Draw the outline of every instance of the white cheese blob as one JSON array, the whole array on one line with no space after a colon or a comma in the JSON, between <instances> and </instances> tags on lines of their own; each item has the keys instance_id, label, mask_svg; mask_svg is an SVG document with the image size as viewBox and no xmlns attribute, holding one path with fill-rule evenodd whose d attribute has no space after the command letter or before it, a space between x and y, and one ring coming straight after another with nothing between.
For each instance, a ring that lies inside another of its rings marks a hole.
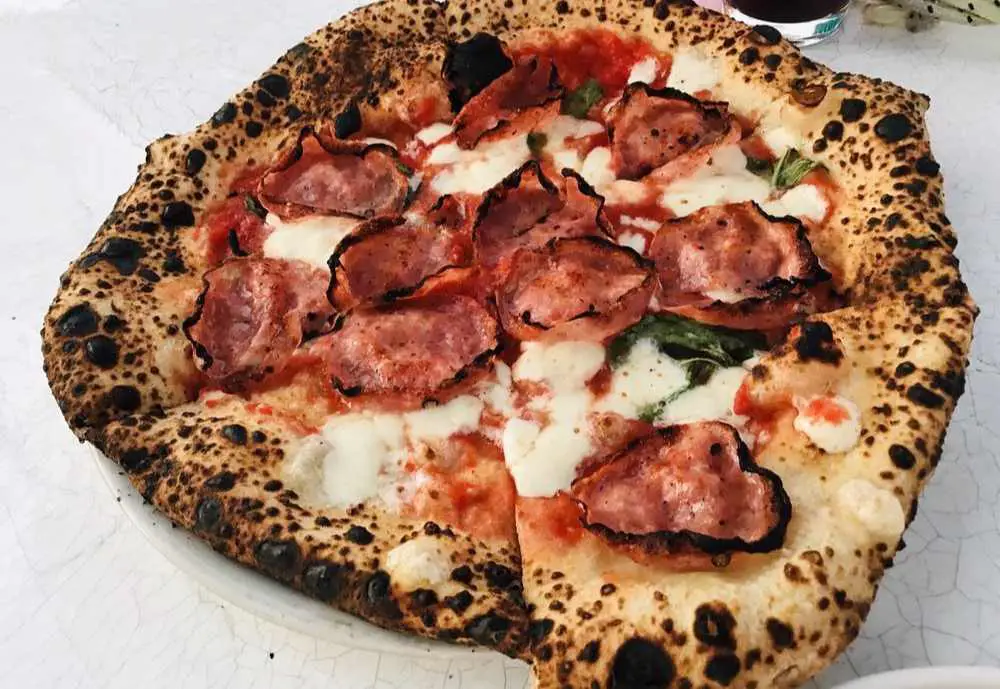
<instances>
[{"instance_id":1,"label":"white cheese blob","mask_svg":"<svg viewBox=\"0 0 1000 689\"><path fill-rule=\"evenodd\" d=\"M627 213L620 216L620 224L634 227L651 232L656 232L662 226L662 222L654 219L627 215Z\"/></svg>"},{"instance_id":2,"label":"white cheese blob","mask_svg":"<svg viewBox=\"0 0 1000 689\"><path fill-rule=\"evenodd\" d=\"M667 186L660 198L660 204L680 218L706 207L746 201L765 201L771 192L769 182L746 170L746 157L737 145L722 146L713 153L711 161L691 176L676 181Z\"/></svg>"},{"instance_id":3,"label":"white cheese blob","mask_svg":"<svg viewBox=\"0 0 1000 689\"><path fill-rule=\"evenodd\" d=\"M585 384L604 366L605 352L601 343L565 341L552 344L528 342L522 344L522 353L513 367L513 379L543 383L548 389L548 393L534 397L528 407L546 418L545 425L515 417L507 422L502 437L505 460L513 478L519 495L527 497L549 496L562 489L567 489L574 478L577 465L594 450L589 431L588 416L594 397Z\"/></svg>"},{"instance_id":4,"label":"white cheese blob","mask_svg":"<svg viewBox=\"0 0 1000 689\"><path fill-rule=\"evenodd\" d=\"M707 290L703 293L712 300L727 303L736 303L744 299L745 295L725 289L717 289L715 290Z\"/></svg>"},{"instance_id":5,"label":"white cheese blob","mask_svg":"<svg viewBox=\"0 0 1000 689\"><path fill-rule=\"evenodd\" d=\"M415 138L424 144L429 146L437 142L454 132L452 125L443 122L439 122L430 125L422 129L416 133Z\"/></svg>"},{"instance_id":6,"label":"white cheese blob","mask_svg":"<svg viewBox=\"0 0 1000 689\"><path fill-rule=\"evenodd\" d=\"M613 369L610 386L606 394L599 399L596 405L596 411L617 413L629 419L638 418L643 407L657 403L675 394L687 385L686 371L678 362L662 353L652 340L644 338L634 344L624 361Z\"/></svg>"},{"instance_id":7,"label":"white cheese blob","mask_svg":"<svg viewBox=\"0 0 1000 689\"><path fill-rule=\"evenodd\" d=\"M816 185L805 183L797 185L778 198L761 204L762 209L767 213L775 217L791 216L816 222L821 222L826 216L829 206L827 198Z\"/></svg>"},{"instance_id":8,"label":"white cheese blob","mask_svg":"<svg viewBox=\"0 0 1000 689\"><path fill-rule=\"evenodd\" d=\"M484 406L483 401L471 395L462 395L442 405L404 413L375 413L369 412L340 414L329 417L318 435L304 439L289 455L284 467L285 481L309 501L340 507L348 507L387 493L383 484L397 479L400 463L425 445L442 442L454 434L477 431Z\"/></svg>"},{"instance_id":9,"label":"white cheese blob","mask_svg":"<svg viewBox=\"0 0 1000 689\"><path fill-rule=\"evenodd\" d=\"M640 83L650 84L654 82L658 74L659 66L657 60L651 56L634 64L630 71L627 84Z\"/></svg>"},{"instance_id":10,"label":"white cheese blob","mask_svg":"<svg viewBox=\"0 0 1000 689\"><path fill-rule=\"evenodd\" d=\"M512 373L510 367L502 361L496 361L494 365L495 378L481 385L478 396L493 411L507 417L514 416L514 409L512 395Z\"/></svg>"},{"instance_id":11,"label":"white cheese blob","mask_svg":"<svg viewBox=\"0 0 1000 689\"><path fill-rule=\"evenodd\" d=\"M383 567L394 585L399 586L402 590L411 591L418 588L428 588L433 589L449 581L452 568L449 555L438 539L422 535L411 539L390 550L386 555Z\"/></svg>"},{"instance_id":12,"label":"white cheese blob","mask_svg":"<svg viewBox=\"0 0 1000 689\"><path fill-rule=\"evenodd\" d=\"M604 126L599 122L562 115L559 115L546 124L542 130L546 137L544 151L551 156L557 170L569 168L579 172L583 164L583 159L577 151L568 145L568 142L604 132Z\"/></svg>"},{"instance_id":13,"label":"white cheese blob","mask_svg":"<svg viewBox=\"0 0 1000 689\"><path fill-rule=\"evenodd\" d=\"M645 236L638 233L624 232L618 235L617 240L620 245L629 247L641 254L645 252L647 241Z\"/></svg>"},{"instance_id":14,"label":"white cheese blob","mask_svg":"<svg viewBox=\"0 0 1000 689\"><path fill-rule=\"evenodd\" d=\"M743 420L733 414L733 404L736 393L748 372L742 366L719 368L705 384L694 388L682 394L669 404L661 418L664 422L675 423L687 423L704 420L721 420L737 425Z\"/></svg>"},{"instance_id":15,"label":"white cheese blob","mask_svg":"<svg viewBox=\"0 0 1000 689\"><path fill-rule=\"evenodd\" d=\"M524 135L483 142L472 150L463 150L454 142L441 143L433 149L426 160L427 165L443 166L434 175L429 184L438 194L460 193L481 194L498 183L529 159L531 155Z\"/></svg>"},{"instance_id":16,"label":"white cheese blob","mask_svg":"<svg viewBox=\"0 0 1000 689\"><path fill-rule=\"evenodd\" d=\"M674 55L667 81L667 86L692 94L698 91L714 89L720 82L720 72L713 60L694 50L688 49L677 51Z\"/></svg>"},{"instance_id":17,"label":"white cheese blob","mask_svg":"<svg viewBox=\"0 0 1000 689\"><path fill-rule=\"evenodd\" d=\"M798 412L793 423L794 428L808 437L812 443L827 453L842 453L854 448L860 437L861 423L860 410L850 399L837 395L831 396L819 396L807 399L797 398L793 401Z\"/></svg>"},{"instance_id":18,"label":"white cheese blob","mask_svg":"<svg viewBox=\"0 0 1000 689\"><path fill-rule=\"evenodd\" d=\"M332 417L324 426L321 433L328 447L322 462L322 489L325 503L338 507L345 508L364 501L377 493L380 473L385 465L402 454L405 447L404 422L398 415L384 414L345 414Z\"/></svg>"},{"instance_id":19,"label":"white cheese blob","mask_svg":"<svg viewBox=\"0 0 1000 689\"><path fill-rule=\"evenodd\" d=\"M315 215L285 222L274 214L268 214L266 221L273 229L272 233L266 238L263 247L263 252L266 257L293 260L301 260L326 271L328 258L333 254L342 239L360 224L356 219L337 216Z\"/></svg>"},{"instance_id":20,"label":"white cheese blob","mask_svg":"<svg viewBox=\"0 0 1000 689\"><path fill-rule=\"evenodd\" d=\"M803 147L804 141L801 136L789 128L780 125L772 125L767 122L762 122L758 128L757 132L765 143L775 156L779 158L789 149L794 149L798 150Z\"/></svg>"},{"instance_id":21,"label":"white cheese blob","mask_svg":"<svg viewBox=\"0 0 1000 689\"><path fill-rule=\"evenodd\" d=\"M585 387L587 382L602 368L605 360L605 349L600 343L581 341L562 341L549 344L538 342L522 342L522 353L513 366L513 375L516 380L526 380L544 383L554 392L574 391Z\"/></svg>"}]
</instances>

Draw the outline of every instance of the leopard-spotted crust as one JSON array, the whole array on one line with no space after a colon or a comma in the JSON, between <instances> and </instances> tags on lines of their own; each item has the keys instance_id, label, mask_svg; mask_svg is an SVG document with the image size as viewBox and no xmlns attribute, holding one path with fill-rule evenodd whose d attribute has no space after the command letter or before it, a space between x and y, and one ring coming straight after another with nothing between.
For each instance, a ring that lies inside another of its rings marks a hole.
<instances>
[{"instance_id":1,"label":"leopard-spotted crust","mask_svg":"<svg viewBox=\"0 0 1000 689\"><path fill-rule=\"evenodd\" d=\"M326 526L285 492L264 490L286 440L282 428L259 426L268 442L232 443L225 429L236 423L251 433L260 420L190 404L191 357L179 328L186 296L198 289L202 265L190 232L203 211L217 201L232 172L270 159L307 122L330 119L354 104L369 123L410 106L415 93L437 95L441 120L449 116L441 70L449 45L484 30L514 44L545 32L598 27L643 37L662 52L695 51L716 63L722 76L717 95L734 107L796 130L808 143L805 154L825 164L842 191L832 220L810 238L851 306L814 319L755 369L749 392L762 400L788 382L830 375L862 409L862 442L847 455L825 455L787 427L779 427L757 461L782 475L795 508L785 548L770 555L736 557L727 567L708 574L661 573L615 557L597 542L554 554L522 536L525 596L532 611L530 653L539 687L648 686L795 686L822 668L856 635L922 487L934 469L950 414L961 390L976 309L959 275L954 234L943 210L942 183L923 122L929 99L878 79L830 72L767 30L754 30L703 9L682 3L581 0L454 0L449 3L389 1L363 8L311 36L194 132L153 143L134 187L122 197L86 252L67 273L43 328L46 369L56 398L74 431L97 442L159 509L236 558L316 595L314 582L335 579L306 564L331 561L345 574L331 602L387 626L474 639L498 605L516 632L519 588L476 598L467 615L437 614L430 628L396 595L384 610L367 597L382 553L423 528L373 514L341 515ZM352 545L338 560L328 560L346 529L358 525L374 533L370 554ZM516 553L486 550L483 557L516 569ZM214 475L233 472L233 487L219 492ZM620 578L612 585L594 564L602 562ZM513 653L521 643L515 632L501 648ZM246 468L264 454L264 465Z\"/></svg>"}]
</instances>

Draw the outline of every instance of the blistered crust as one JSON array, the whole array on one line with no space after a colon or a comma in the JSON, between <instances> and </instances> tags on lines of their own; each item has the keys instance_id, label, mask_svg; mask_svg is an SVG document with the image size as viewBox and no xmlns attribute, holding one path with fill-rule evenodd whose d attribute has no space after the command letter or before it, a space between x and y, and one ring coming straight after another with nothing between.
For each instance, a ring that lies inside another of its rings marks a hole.
<instances>
[{"instance_id":1,"label":"blistered crust","mask_svg":"<svg viewBox=\"0 0 1000 689\"><path fill-rule=\"evenodd\" d=\"M117 461L143 497L177 524L195 533L224 555L255 568L324 602L387 628L454 642L486 644L515 655L525 639L526 619L521 597L518 556L514 544L476 539L434 522L402 518L365 505L344 510L314 507L282 482L282 465L301 433L279 421L249 412L238 397L206 404L181 405L163 414L135 415L113 422L93 438L100 449ZM448 580L433 588L395 581L387 566L387 553L401 544L415 538L433 539L447 558Z\"/></svg>"}]
</instances>

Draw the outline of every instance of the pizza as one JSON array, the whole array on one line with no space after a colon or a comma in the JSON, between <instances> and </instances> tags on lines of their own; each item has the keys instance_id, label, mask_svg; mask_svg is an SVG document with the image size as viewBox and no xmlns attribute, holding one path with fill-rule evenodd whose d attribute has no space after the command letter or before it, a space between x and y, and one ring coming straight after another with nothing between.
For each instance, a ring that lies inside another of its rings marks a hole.
<instances>
[{"instance_id":1,"label":"pizza","mask_svg":"<svg viewBox=\"0 0 1000 689\"><path fill-rule=\"evenodd\" d=\"M798 685L830 663L857 634L938 458L950 414L961 393L976 308L961 278L924 120L928 98L882 81L817 66L768 27L751 28L694 5L668 2L387 0L357 10L307 38L194 131L151 143L136 179L62 281L43 328L45 369L54 395L72 430L113 459L154 507L225 555L343 610L389 629L497 650L532 663L537 687L777 687Z\"/></svg>"}]
</instances>

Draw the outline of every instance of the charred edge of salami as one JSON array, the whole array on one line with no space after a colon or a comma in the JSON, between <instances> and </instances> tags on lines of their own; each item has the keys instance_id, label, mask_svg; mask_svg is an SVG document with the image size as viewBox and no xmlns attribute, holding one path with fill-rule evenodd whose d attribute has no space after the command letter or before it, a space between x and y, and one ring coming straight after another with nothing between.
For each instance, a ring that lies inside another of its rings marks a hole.
<instances>
[{"instance_id":1,"label":"charred edge of salami","mask_svg":"<svg viewBox=\"0 0 1000 689\"><path fill-rule=\"evenodd\" d=\"M346 270L341 261L342 256L352 247L357 245L372 236L389 231L406 223L404 216L381 216L368 221L342 240L328 260L328 266L331 276L327 294L328 301L336 308L345 307L337 296L338 280L338 271ZM447 264L436 271L428 274L412 285L388 290L348 308L365 304L385 305L413 295L434 279L453 269L466 267L460 264ZM431 212L441 209L442 201L447 197L442 197L432 208ZM350 287L345 282L342 288L350 292Z\"/></svg>"},{"instance_id":2,"label":"charred edge of salami","mask_svg":"<svg viewBox=\"0 0 1000 689\"><path fill-rule=\"evenodd\" d=\"M565 93L565 89L561 83L556 64L552 60L547 81L546 95L538 102L516 110L498 109L505 114L515 115L530 109L544 107L551 103L562 99ZM510 124L511 120L507 117L498 116L496 124L478 133L471 141L459 142L461 147L467 149L474 149L484 137L502 130ZM533 56L523 64L515 64L511 71L516 70L525 65L529 68L525 81L530 80L539 60L538 56ZM456 140L464 139L461 134L471 123L463 122L461 116L463 112L459 112L454 129ZM511 72L507 72L499 78L502 78Z\"/></svg>"},{"instance_id":3,"label":"charred edge of salami","mask_svg":"<svg viewBox=\"0 0 1000 689\"><path fill-rule=\"evenodd\" d=\"M729 116L728 103L720 101L702 101L689 94L672 87L654 88L644 83L637 82L628 85L619 101L615 106L607 125L607 131L610 143L614 141L614 135L616 114L626 107L634 94L643 91L648 97L669 100L679 100L691 104L706 118L717 117L727 124L724 133L728 132L731 128L738 125L734 119Z\"/></svg>"},{"instance_id":4,"label":"charred edge of salami","mask_svg":"<svg viewBox=\"0 0 1000 689\"><path fill-rule=\"evenodd\" d=\"M774 276L758 286L766 295L762 297L752 297L733 304L715 302L708 308L725 310L729 307L739 307L739 312L753 311L757 306L791 297L801 297L807 289L829 280L833 277L821 264L811 245L805 225L797 218L793 216L778 217L769 215L755 202L751 202L754 208L768 223L792 224L796 231L796 255L803 263L805 267L802 275L788 278Z\"/></svg>"},{"instance_id":5,"label":"charred edge of salami","mask_svg":"<svg viewBox=\"0 0 1000 689\"><path fill-rule=\"evenodd\" d=\"M304 153L304 142L311 137L328 155L353 155L363 159L371 153L380 152L387 155L394 160L398 158L398 151L392 146L379 142L370 143L358 140L346 140L338 139L330 132L322 129L318 130L310 125L301 128L294 146L281 153L274 164L265 171L257 185L256 196L265 207L289 205L298 206L298 204L276 201L270 198L265 191L266 181L270 175L285 172L301 160ZM323 211L323 215L333 215L345 217L363 218L363 216L340 212Z\"/></svg>"},{"instance_id":6,"label":"charred edge of salami","mask_svg":"<svg viewBox=\"0 0 1000 689\"><path fill-rule=\"evenodd\" d=\"M560 244L567 243L588 242L600 248L627 255L634 260L637 269L645 271L647 275L641 284L621 295L609 310L604 312L597 310L592 304L584 311L574 315L559 323L547 324L533 320L529 310L519 314L518 318L526 325L542 331L547 331L562 324L581 320L587 318L599 318L604 317L617 310L623 302L639 292L650 289L655 278L655 264L642 256L632 248L620 245L600 237L590 236L565 238L557 237L548 241L545 246L534 251L554 253Z\"/></svg>"},{"instance_id":7,"label":"charred edge of salami","mask_svg":"<svg viewBox=\"0 0 1000 689\"><path fill-rule=\"evenodd\" d=\"M460 369L450 378L440 384L424 398L425 402L434 401L434 394L445 391L468 378L478 369L488 369L494 358L503 350L503 343L500 337L500 330L498 326L493 346L479 353L468 363ZM334 389L347 398L352 398L367 394L363 386L345 386L338 377L334 376L330 380ZM332 335L342 329L353 312L354 308L351 311L339 314L335 319L330 331L326 335ZM378 311L384 311L394 309L397 304L385 304L366 307ZM404 389L393 389L389 394L408 392ZM386 393L372 393L377 395Z\"/></svg>"},{"instance_id":8,"label":"charred edge of salami","mask_svg":"<svg viewBox=\"0 0 1000 689\"><path fill-rule=\"evenodd\" d=\"M472 243L477 244L479 227L489 214L493 206L503 202L511 191L515 191L521 186L522 178L526 173L533 172L538 180L541 187L549 195L558 198L560 193L558 188L544 173L539 162L533 159L526 162L486 192L476 212L472 230Z\"/></svg>"},{"instance_id":9,"label":"charred edge of salami","mask_svg":"<svg viewBox=\"0 0 1000 689\"><path fill-rule=\"evenodd\" d=\"M182 331L192 346L196 355L203 363L199 368L204 371L210 368L214 360L207 348L195 339L190 330L200 321L202 316L206 295L210 286L207 276L211 271L202 276L203 288L196 299L194 312L182 322Z\"/></svg>"},{"instance_id":10,"label":"charred edge of salami","mask_svg":"<svg viewBox=\"0 0 1000 689\"><path fill-rule=\"evenodd\" d=\"M771 507L776 519L770 530L758 540L748 542L741 538L718 538L688 530L672 531L657 531L644 534L635 534L619 531L600 524L591 524L586 521L589 512L586 504L574 496L570 496L582 507L581 525L612 544L638 549L650 555L672 555L698 552L710 555L720 555L734 552L761 553L772 552L782 546L792 514L792 505L780 477L772 471L756 464L748 448L735 430L731 429L735 439L740 471L764 477L771 489ZM652 436L645 436L633 441L608 461L613 461L635 449L648 440ZM669 439L681 431L679 425L656 429L654 434Z\"/></svg>"},{"instance_id":11,"label":"charred edge of salami","mask_svg":"<svg viewBox=\"0 0 1000 689\"><path fill-rule=\"evenodd\" d=\"M604 211L606 200L581 174L569 167L561 169L562 176L567 180L567 184L575 182L580 193L597 201L595 217L595 226L604 234L609 237L613 237L613 227L606 215Z\"/></svg>"}]
</instances>

